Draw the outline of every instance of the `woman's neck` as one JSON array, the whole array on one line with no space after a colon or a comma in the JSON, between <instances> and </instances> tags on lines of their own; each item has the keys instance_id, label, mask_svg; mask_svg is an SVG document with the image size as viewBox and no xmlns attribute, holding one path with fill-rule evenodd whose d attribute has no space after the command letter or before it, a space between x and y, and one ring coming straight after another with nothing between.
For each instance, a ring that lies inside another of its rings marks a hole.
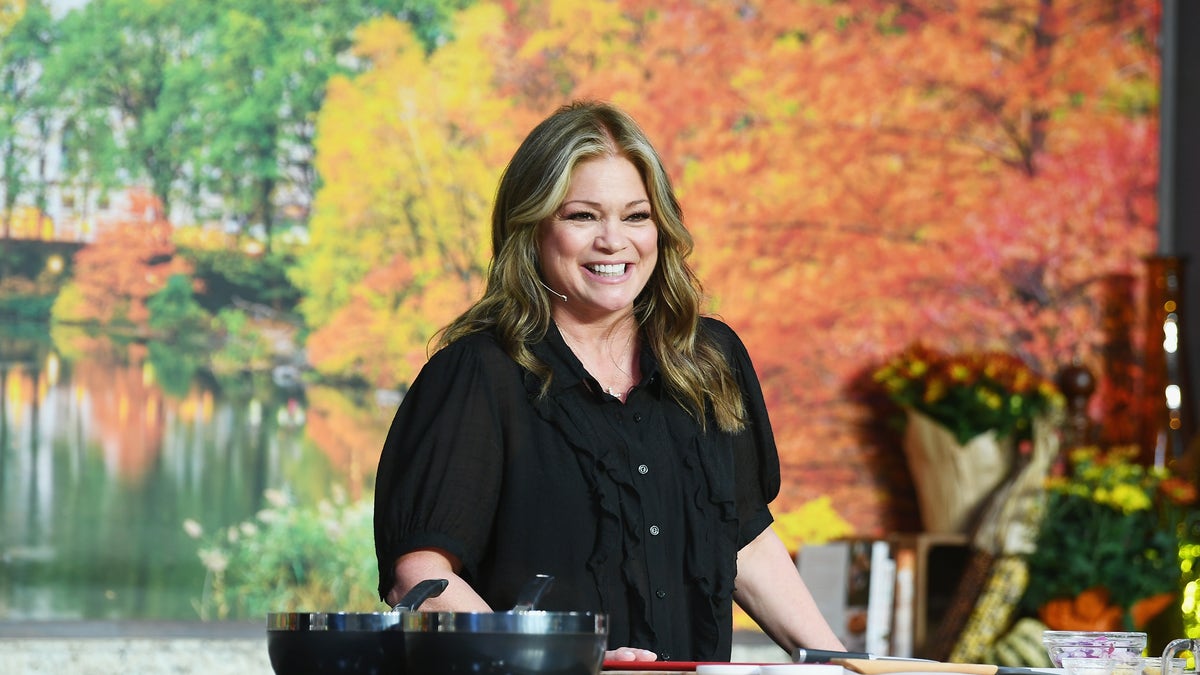
<instances>
[{"instance_id":1,"label":"woman's neck","mask_svg":"<svg viewBox=\"0 0 1200 675\"><path fill-rule=\"evenodd\" d=\"M640 342L637 338L637 326L634 317L630 315L609 323L582 323L563 317L555 317L555 322L565 342L585 368L607 393L623 401L630 390L640 380L639 354Z\"/></svg>"}]
</instances>

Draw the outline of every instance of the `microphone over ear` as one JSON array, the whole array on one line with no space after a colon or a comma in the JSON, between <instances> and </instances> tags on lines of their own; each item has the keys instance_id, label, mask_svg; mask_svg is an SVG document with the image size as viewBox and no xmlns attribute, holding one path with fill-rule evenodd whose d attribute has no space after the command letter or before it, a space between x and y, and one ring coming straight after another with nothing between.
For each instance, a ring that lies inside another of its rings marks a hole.
<instances>
[{"instance_id":1,"label":"microphone over ear","mask_svg":"<svg viewBox=\"0 0 1200 675\"><path fill-rule=\"evenodd\" d=\"M545 283L540 279L538 279L538 283L544 287L548 291L552 294L562 299L564 302L568 300L567 296L556 291L551 288Z\"/></svg>"}]
</instances>

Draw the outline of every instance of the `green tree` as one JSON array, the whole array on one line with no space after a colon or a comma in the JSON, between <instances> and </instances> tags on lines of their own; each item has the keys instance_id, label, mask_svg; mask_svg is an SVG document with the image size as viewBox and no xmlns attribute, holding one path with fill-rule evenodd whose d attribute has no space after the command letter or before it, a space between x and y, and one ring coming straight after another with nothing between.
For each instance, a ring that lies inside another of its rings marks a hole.
<instances>
[{"instance_id":1,"label":"green tree","mask_svg":"<svg viewBox=\"0 0 1200 675\"><path fill-rule=\"evenodd\" d=\"M186 342L193 341L203 342L211 317L196 300L190 277L180 274L173 274L167 278L165 286L146 300L146 306L149 313L147 324L155 336Z\"/></svg>"},{"instance_id":2,"label":"green tree","mask_svg":"<svg viewBox=\"0 0 1200 675\"><path fill-rule=\"evenodd\" d=\"M204 94L197 102L207 129L203 163L211 180L204 186L224 197L225 214L241 227L260 226L270 248L278 212L306 215L318 180L312 162L316 115L324 100L327 81L332 75L355 72L362 64L345 57L357 26L371 18L387 15L406 18L423 39L426 50L444 39L450 10L461 2L421 0L357 0L335 3L306 0L222 0L214 5L215 22L209 31L205 51L210 57L203 66Z\"/></svg>"},{"instance_id":3,"label":"green tree","mask_svg":"<svg viewBox=\"0 0 1200 675\"><path fill-rule=\"evenodd\" d=\"M200 3L183 0L95 0L67 14L61 22L62 36L46 74L65 116L63 133L68 172L81 183L112 186L131 177L146 180L168 213L183 200L201 218L220 218L241 228L259 226L269 243L280 212L303 221L318 179L311 163L316 114L322 105L327 81L333 73L353 72L361 65L345 56L357 26L373 17L392 16L411 22L427 49L447 39L448 17L464 0L350 0L333 4L316 0L222 0Z\"/></svg>"},{"instance_id":4,"label":"green tree","mask_svg":"<svg viewBox=\"0 0 1200 675\"><path fill-rule=\"evenodd\" d=\"M29 184L29 167L34 166L47 141L47 103L40 87L40 73L53 41L53 22L46 4L40 0L30 0L21 11L10 10L11 2L0 2L0 15L13 17L10 21L0 22L0 194L4 195L0 208L0 231L5 239L11 237L13 212L19 199L31 187L35 191L34 200L40 212L45 210L45 182Z\"/></svg>"},{"instance_id":5,"label":"green tree","mask_svg":"<svg viewBox=\"0 0 1200 675\"><path fill-rule=\"evenodd\" d=\"M196 54L203 28L211 22L209 4L175 0L147 3L140 0L105 0L88 3L64 16L60 24L61 38L46 70L48 86L61 92L60 112L64 117L64 149L68 156L67 172L112 185L128 171L134 179L144 179L169 214L174 185L196 169L193 161L205 137L192 103L200 94L194 69L180 67Z\"/></svg>"}]
</instances>

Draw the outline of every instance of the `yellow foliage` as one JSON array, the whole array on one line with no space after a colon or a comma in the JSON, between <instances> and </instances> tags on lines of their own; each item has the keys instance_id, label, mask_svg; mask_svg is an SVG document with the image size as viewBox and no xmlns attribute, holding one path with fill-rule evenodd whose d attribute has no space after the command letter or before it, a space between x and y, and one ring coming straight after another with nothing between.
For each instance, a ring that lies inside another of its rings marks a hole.
<instances>
[{"instance_id":1,"label":"yellow foliage","mask_svg":"<svg viewBox=\"0 0 1200 675\"><path fill-rule=\"evenodd\" d=\"M7 33L11 28L21 17L25 10L25 0L0 0L0 35Z\"/></svg>"},{"instance_id":2,"label":"yellow foliage","mask_svg":"<svg viewBox=\"0 0 1200 675\"><path fill-rule=\"evenodd\" d=\"M510 99L496 94L503 15L498 7L484 3L457 14L453 41L427 55L406 24L387 17L364 25L357 34L356 53L373 66L354 78L332 80L319 122L317 165L324 183L315 200L309 252L293 280L308 293L301 310L314 330L310 343L314 365L323 372L359 370L376 385L392 386L406 382L412 370L409 364L422 362L432 334L465 308L481 288L491 251L489 233L491 200L503 166L529 124ZM388 269L411 269L411 274L388 274Z\"/></svg>"},{"instance_id":3,"label":"yellow foliage","mask_svg":"<svg viewBox=\"0 0 1200 675\"><path fill-rule=\"evenodd\" d=\"M853 535L854 529L849 522L842 518L833 506L831 498L826 495L809 501L794 510L776 515L773 527L793 557L804 544L818 544Z\"/></svg>"},{"instance_id":4,"label":"yellow foliage","mask_svg":"<svg viewBox=\"0 0 1200 675\"><path fill-rule=\"evenodd\" d=\"M57 322L76 322L83 321L88 315L87 310L88 304L83 292L75 282L68 282L59 292L55 298L51 314Z\"/></svg>"}]
</instances>

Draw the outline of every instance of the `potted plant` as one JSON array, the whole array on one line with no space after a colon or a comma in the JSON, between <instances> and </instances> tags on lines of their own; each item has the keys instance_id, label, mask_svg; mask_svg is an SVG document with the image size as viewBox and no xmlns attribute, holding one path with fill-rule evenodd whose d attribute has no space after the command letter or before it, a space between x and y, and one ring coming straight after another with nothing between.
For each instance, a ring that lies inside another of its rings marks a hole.
<instances>
[{"instance_id":1,"label":"potted plant","mask_svg":"<svg viewBox=\"0 0 1200 675\"><path fill-rule=\"evenodd\" d=\"M1034 613L1053 630L1136 630L1177 600L1182 577L1180 546L1199 521L1196 486L1165 468L1140 465L1136 446L1122 446L1103 451L1091 445L1070 452L1068 473L1047 479L1045 505L1033 552L1027 556L1030 580L1022 600L1023 609Z\"/></svg>"},{"instance_id":2,"label":"potted plant","mask_svg":"<svg viewBox=\"0 0 1200 675\"><path fill-rule=\"evenodd\" d=\"M873 378L904 413L903 446L917 492L921 515L926 529L933 532L965 532L987 498L1012 473L1018 454L1038 437L1040 442L1052 442L1051 434L1036 434L1037 421L1061 411L1064 399L1053 382L1039 374L1013 354L996 351L982 351L952 354L916 342L875 370Z\"/></svg>"}]
</instances>

